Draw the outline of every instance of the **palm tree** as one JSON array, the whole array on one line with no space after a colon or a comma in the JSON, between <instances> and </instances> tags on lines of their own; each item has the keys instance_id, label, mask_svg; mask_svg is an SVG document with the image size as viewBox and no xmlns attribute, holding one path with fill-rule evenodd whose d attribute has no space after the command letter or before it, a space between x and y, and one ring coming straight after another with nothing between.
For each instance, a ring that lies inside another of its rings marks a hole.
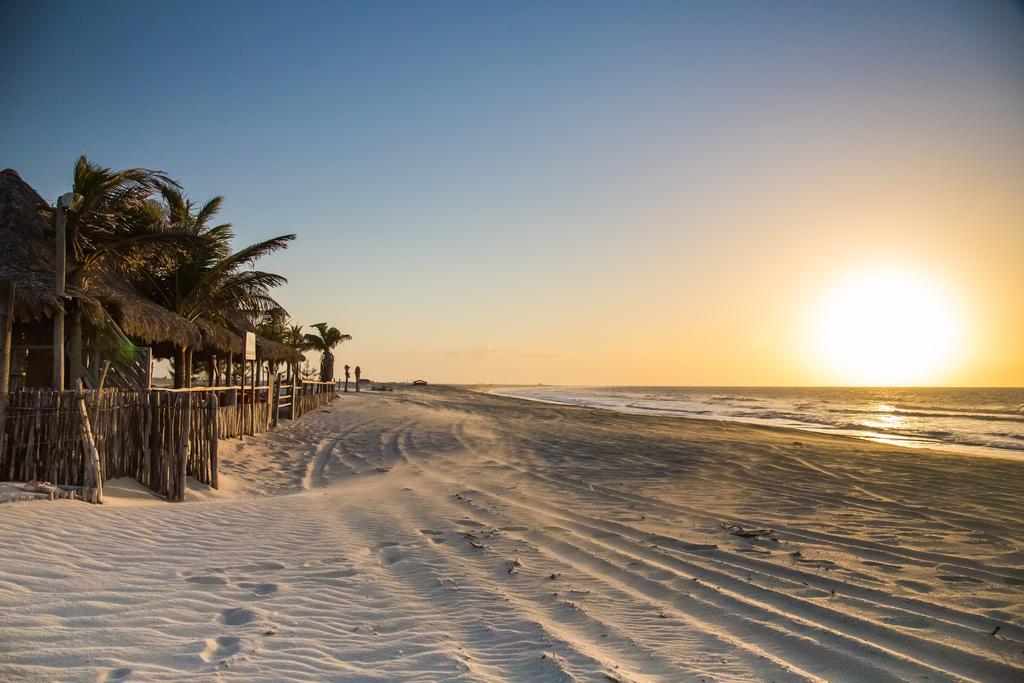
<instances>
[{"instance_id":1,"label":"palm tree","mask_svg":"<svg viewBox=\"0 0 1024 683\"><path fill-rule=\"evenodd\" d=\"M231 251L232 228L228 223L209 225L222 205L222 197L215 197L199 208L183 196L177 187L168 185L160 189L164 198L168 230L186 234L191 238L188 253L178 258L167 268L143 271L138 285L152 300L199 326L210 325L229 327L239 319L253 322L271 312L283 310L270 294L271 289L287 282L283 276L250 268L262 257L274 251L285 248L296 235L290 234L255 243L235 252ZM175 361L175 385L181 387L190 384L192 349L178 347Z\"/></svg>"},{"instance_id":2,"label":"palm tree","mask_svg":"<svg viewBox=\"0 0 1024 683\"><path fill-rule=\"evenodd\" d=\"M320 373L320 381L325 382L333 381L334 374L334 362L333 349L339 344L352 339L351 335L342 333L336 327L329 327L327 323L323 322L312 325L317 330L317 334L306 334L305 338L309 349L319 351L322 355Z\"/></svg>"},{"instance_id":3,"label":"palm tree","mask_svg":"<svg viewBox=\"0 0 1024 683\"><path fill-rule=\"evenodd\" d=\"M141 267L153 258L174 251L153 249L156 244L177 245L180 236L159 229L160 216L150 199L161 187L178 187L165 173L138 168L115 171L91 162L83 155L77 160L74 171L73 191L83 197L77 209L68 212L66 225L67 281L69 292L74 296L87 289L90 277L107 270L129 273ZM72 386L82 373L82 314L80 305L73 304L67 314L68 382Z\"/></svg>"}]
</instances>

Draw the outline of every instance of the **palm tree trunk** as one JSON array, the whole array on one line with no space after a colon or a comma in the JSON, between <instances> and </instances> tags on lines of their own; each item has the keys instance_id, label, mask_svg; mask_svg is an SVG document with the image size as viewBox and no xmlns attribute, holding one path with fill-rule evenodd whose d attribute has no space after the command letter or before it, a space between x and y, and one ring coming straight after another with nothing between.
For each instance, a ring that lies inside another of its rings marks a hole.
<instances>
[{"instance_id":1,"label":"palm tree trunk","mask_svg":"<svg viewBox=\"0 0 1024 683\"><path fill-rule=\"evenodd\" d=\"M188 350L186 346L180 346L177 350L174 367L174 388L182 388L186 387L186 370Z\"/></svg>"},{"instance_id":2,"label":"palm tree trunk","mask_svg":"<svg viewBox=\"0 0 1024 683\"><path fill-rule=\"evenodd\" d=\"M334 359L333 355L329 350L325 350L322 357L320 379L321 382L328 382L333 380L333 373Z\"/></svg>"}]
</instances>

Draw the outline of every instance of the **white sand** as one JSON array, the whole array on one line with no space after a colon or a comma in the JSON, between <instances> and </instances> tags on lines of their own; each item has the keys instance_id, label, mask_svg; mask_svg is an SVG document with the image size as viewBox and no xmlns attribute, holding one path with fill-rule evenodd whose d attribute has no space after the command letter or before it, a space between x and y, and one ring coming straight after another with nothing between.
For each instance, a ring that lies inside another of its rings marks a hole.
<instances>
[{"instance_id":1,"label":"white sand","mask_svg":"<svg viewBox=\"0 0 1024 683\"><path fill-rule=\"evenodd\" d=\"M34 501L0 506L0 679L7 680L617 680L1024 680L1024 466L1018 463L907 451L849 440L738 425L625 415L435 388L349 396L273 434L222 443L226 492L191 490L191 502L167 505L124 480L107 487L118 505ZM774 538L742 539L722 528L722 522L775 529Z\"/></svg>"}]
</instances>

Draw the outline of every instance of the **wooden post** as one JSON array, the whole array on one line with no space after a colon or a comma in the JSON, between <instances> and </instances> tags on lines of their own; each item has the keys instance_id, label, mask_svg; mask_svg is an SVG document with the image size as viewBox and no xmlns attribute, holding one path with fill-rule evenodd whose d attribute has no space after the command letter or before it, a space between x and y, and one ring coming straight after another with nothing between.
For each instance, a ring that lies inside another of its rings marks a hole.
<instances>
[{"instance_id":1,"label":"wooden post","mask_svg":"<svg viewBox=\"0 0 1024 683\"><path fill-rule=\"evenodd\" d=\"M241 367L240 390L238 394L239 408L238 407L239 421L238 436L241 440L245 431L246 414L245 399L245 372L246 362L243 358L241 362Z\"/></svg>"},{"instance_id":2,"label":"wooden post","mask_svg":"<svg viewBox=\"0 0 1024 683\"><path fill-rule=\"evenodd\" d=\"M64 388L64 316L66 265L66 212L61 200L58 199L56 213L55 278L55 294L58 300L53 317L53 389L61 392Z\"/></svg>"},{"instance_id":3,"label":"wooden post","mask_svg":"<svg viewBox=\"0 0 1024 683\"><path fill-rule=\"evenodd\" d=\"M11 333L14 314L14 304L15 282L6 280L0 282L0 462L3 458L5 439L6 416L9 392L11 357Z\"/></svg>"},{"instance_id":4,"label":"wooden post","mask_svg":"<svg viewBox=\"0 0 1024 683\"><path fill-rule=\"evenodd\" d=\"M179 396L179 413L181 417L182 432L179 444L176 496L176 501L184 501L187 484L187 469L191 428L191 414L192 392L186 392Z\"/></svg>"},{"instance_id":5,"label":"wooden post","mask_svg":"<svg viewBox=\"0 0 1024 683\"><path fill-rule=\"evenodd\" d=\"M250 435L255 435L256 415L256 378L257 362L253 361L250 375L251 383L251 394L249 414L250 414Z\"/></svg>"},{"instance_id":6,"label":"wooden post","mask_svg":"<svg viewBox=\"0 0 1024 683\"><path fill-rule=\"evenodd\" d=\"M152 348L145 348L145 364L146 370L145 389L150 389L152 385L153 364L152 357Z\"/></svg>"},{"instance_id":7,"label":"wooden post","mask_svg":"<svg viewBox=\"0 0 1024 683\"><path fill-rule=\"evenodd\" d=\"M100 373L97 388L97 399L98 399L104 387L105 382L110 366L110 360L105 360L102 369Z\"/></svg>"},{"instance_id":8,"label":"wooden post","mask_svg":"<svg viewBox=\"0 0 1024 683\"><path fill-rule=\"evenodd\" d=\"M210 483L211 487L216 489L219 487L218 474L218 446L219 430L218 425L219 409L218 398L216 392L209 392L207 405L208 413L207 417L209 426L210 440L210 475L211 479Z\"/></svg>"},{"instance_id":9,"label":"wooden post","mask_svg":"<svg viewBox=\"0 0 1024 683\"><path fill-rule=\"evenodd\" d=\"M142 413L142 429L141 434L143 459L140 470L140 482L151 489L155 489L151 476L152 454L152 434L151 436L152 422L151 395L153 392L147 390L139 392L140 402Z\"/></svg>"},{"instance_id":10,"label":"wooden post","mask_svg":"<svg viewBox=\"0 0 1024 683\"><path fill-rule=\"evenodd\" d=\"M296 419L300 416L299 407L300 406L299 395L301 385L298 372L297 372L293 374L293 378L290 417L292 420Z\"/></svg>"},{"instance_id":11,"label":"wooden post","mask_svg":"<svg viewBox=\"0 0 1024 683\"><path fill-rule=\"evenodd\" d=\"M151 489L159 491L164 486L163 479L164 466L163 462L164 456L163 435L164 425L162 417L161 403L165 402L163 392L157 391L149 391L151 417L148 423L148 427L150 435L150 456L149 475L150 479L148 485Z\"/></svg>"},{"instance_id":12,"label":"wooden post","mask_svg":"<svg viewBox=\"0 0 1024 683\"><path fill-rule=\"evenodd\" d=\"M218 367L216 354L211 353L208 360L208 367L207 371L208 377L208 386L212 387L217 385L217 374L218 376L217 367Z\"/></svg>"},{"instance_id":13,"label":"wooden post","mask_svg":"<svg viewBox=\"0 0 1024 683\"><path fill-rule=\"evenodd\" d=\"M102 476L98 452L96 447L91 428L81 379L77 385L79 409L81 420L81 438L85 456L85 476L82 489L83 498L92 503L103 503Z\"/></svg>"},{"instance_id":14,"label":"wooden post","mask_svg":"<svg viewBox=\"0 0 1024 683\"><path fill-rule=\"evenodd\" d=\"M268 372L267 409L267 414L265 431L267 431L276 424L276 387L277 385L275 376Z\"/></svg>"}]
</instances>

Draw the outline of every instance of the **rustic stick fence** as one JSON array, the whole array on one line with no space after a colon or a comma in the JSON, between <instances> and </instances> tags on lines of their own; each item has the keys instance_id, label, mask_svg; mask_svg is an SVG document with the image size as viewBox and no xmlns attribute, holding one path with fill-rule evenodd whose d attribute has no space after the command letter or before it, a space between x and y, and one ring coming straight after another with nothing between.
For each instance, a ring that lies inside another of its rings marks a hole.
<instances>
[{"instance_id":1,"label":"rustic stick fence","mask_svg":"<svg viewBox=\"0 0 1024 683\"><path fill-rule=\"evenodd\" d=\"M286 387L272 379L266 386L203 387L179 390L155 389L146 390L112 389L77 391L25 390L9 394L0 442L0 478L15 481L44 480L63 487L80 487L83 498L99 501L103 481L124 476L132 477L148 488L173 501L184 500L187 476L216 488L218 484L218 440L265 432L277 423L283 396L287 396L287 417L293 419L335 399L334 383L304 382ZM91 452L93 447L98 460L98 478Z\"/></svg>"}]
</instances>

